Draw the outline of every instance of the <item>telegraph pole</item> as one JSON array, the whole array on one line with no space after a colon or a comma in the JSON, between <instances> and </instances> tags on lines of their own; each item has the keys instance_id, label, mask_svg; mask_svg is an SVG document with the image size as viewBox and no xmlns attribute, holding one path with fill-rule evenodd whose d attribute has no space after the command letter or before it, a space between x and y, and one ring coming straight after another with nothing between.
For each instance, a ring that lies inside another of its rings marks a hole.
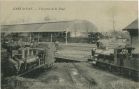
<instances>
[{"instance_id":1,"label":"telegraph pole","mask_svg":"<svg viewBox=\"0 0 139 89\"><path fill-rule=\"evenodd\" d=\"M115 33L115 20L114 13L112 13L112 17L113 23L113 29Z\"/></svg>"},{"instance_id":2,"label":"telegraph pole","mask_svg":"<svg viewBox=\"0 0 139 89\"><path fill-rule=\"evenodd\" d=\"M65 40L67 46L68 40L67 42L68 38L68 28L66 28L66 33L65 31L66 35Z\"/></svg>"},{"instance_id":3,"label":"telegraph pole","mask_svg":"<svg viewBox=\"0 0 139 89\"><path fill-rule=\"evenodd\" d=\"M29 41L30 39L30 43L31 43L32 37L31 31L29 35L30 37Z\"/></svg>"},{"instance_id":4,"label":"telegraph pole","mask_svg":"<svg viewBox=\"0 0 139 89\"><path fill-rule=\"evenodd\" d=\"M53 34L51 32L51 43L53 40Z\"/></svg>"},{"instance_id":5,"label":"telegraph pole","mask_svg":"<svg viewBox=\"0 0 139 89\"><path fill-rule=\"evenodd\" d=\"M38 41L39 43L39 39L40 37L38 32L38 34Z\"/></svg>"}]
</instances>

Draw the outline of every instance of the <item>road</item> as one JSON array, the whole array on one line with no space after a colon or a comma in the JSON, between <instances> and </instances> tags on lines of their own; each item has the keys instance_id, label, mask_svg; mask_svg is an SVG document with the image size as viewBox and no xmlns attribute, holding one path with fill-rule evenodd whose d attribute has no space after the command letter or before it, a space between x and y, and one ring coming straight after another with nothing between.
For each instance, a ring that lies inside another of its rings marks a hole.
<instances>
[{"instance_id":1,"label":"road","mask_svg":"<svg viewBox=\"0 0 139 89\"><path fill-rule=\"evenodd\" d=\"M15 77L12 79L9 80L13 81L15 80L20 82L21 83L17 86L13 86L15 87L12 89L139 89L139 87L138 83L112 74L101 70L99 70L93 67L91 64L83 62L79 62L81 63L55 63L54 67L53 68L49 70L45 70L42 72L36 73L37 74L39 75L34 75L35 73L32 73L31 75L32 77L25 78L21 77ZM11 84L10 82L9 84Z\"/></svg>"}]
</instances>

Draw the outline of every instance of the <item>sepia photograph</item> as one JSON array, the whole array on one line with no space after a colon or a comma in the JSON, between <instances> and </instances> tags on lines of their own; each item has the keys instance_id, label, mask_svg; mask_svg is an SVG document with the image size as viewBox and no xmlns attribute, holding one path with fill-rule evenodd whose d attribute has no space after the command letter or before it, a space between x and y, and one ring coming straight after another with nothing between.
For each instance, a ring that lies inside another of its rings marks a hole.
<instances>
[{"instance_id":1,"label":"sepia photograph","mask_svg":"<svg viewBox=\"0 0 139 89\"><path fill-rule=\"evenodd\" d=\"M35 0L31 0L27 1L19 0L10 1L6 0L7 1L0 1L0 18L1 16L0 24L1 46L0 44L1 52L1 89L139 89L139 39L138 16L138 1L136 0L125 1L119 0L91 0L93 1L77 0L73 1L69 0L63 1L57 0L47 1Z\"/></svg>"}]
</instances>

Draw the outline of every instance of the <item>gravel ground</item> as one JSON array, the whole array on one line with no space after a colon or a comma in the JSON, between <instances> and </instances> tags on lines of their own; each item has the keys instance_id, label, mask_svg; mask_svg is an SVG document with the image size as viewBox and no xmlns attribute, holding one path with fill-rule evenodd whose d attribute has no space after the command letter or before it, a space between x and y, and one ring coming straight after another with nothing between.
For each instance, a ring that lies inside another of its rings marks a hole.
<instances>
[{"instance_id":1,"label":"gravel ground","mask_svg":"<svg viewBox=\"0 0 139 89\"><path fill-rule=\"evenodd\" d=\"M104 71L96 69L91 66L91 64L82 62L80 63L56 63L54 67L50 70L46 70L42 72L36 76L31 78L15 77L13 77L7 78L8 82L9 82L7 86L7 84L1 89L139 89L139 83L126 79L122 78L118 76L116 76L110 73L108 73Z\"/></svg>"}]
</instances>

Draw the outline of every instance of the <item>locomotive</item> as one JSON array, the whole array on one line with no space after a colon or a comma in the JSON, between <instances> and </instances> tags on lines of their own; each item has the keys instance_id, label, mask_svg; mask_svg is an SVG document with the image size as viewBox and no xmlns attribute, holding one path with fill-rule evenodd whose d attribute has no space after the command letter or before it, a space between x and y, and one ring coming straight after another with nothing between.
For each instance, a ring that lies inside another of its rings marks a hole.
<instances>
[{"instance_id":1,"label":"locomotive","mask_svg":"<svg viewBox=\"0 0 139 89\"><path fill-rule=\"evenodd\" d=\"M1 56L2 60L2 70L3 76L5 76L20 75L36 69L44 66L48 68L52 67L55 60L54 53L55 55L55 45L51 42L43 44L39 44L39 42L37 46L27 45L21 46L17 44L14 44L15 42L11 43L2 43L5 45L2 45L2 53L1 51L2 58Z\"/></svg>"},{"instance_id":2,"label":"locomotive","mask_svg":"<svg viewBox=\"0 0 139 89\"><path fill-rule=\"evenodd\" d=\"M106 49L99 49L101 48L95 49L95 47L92 51L91 58L90 60L93 62L90 62L94 65L93 66L109 71L117 74L122 75L125 77L131 78L132 79L136 81L139 81L139 54L137 53L133 53L134 49L133 47L129 46L120 46L118 47Z\"/></svg>"}]
</instances>

